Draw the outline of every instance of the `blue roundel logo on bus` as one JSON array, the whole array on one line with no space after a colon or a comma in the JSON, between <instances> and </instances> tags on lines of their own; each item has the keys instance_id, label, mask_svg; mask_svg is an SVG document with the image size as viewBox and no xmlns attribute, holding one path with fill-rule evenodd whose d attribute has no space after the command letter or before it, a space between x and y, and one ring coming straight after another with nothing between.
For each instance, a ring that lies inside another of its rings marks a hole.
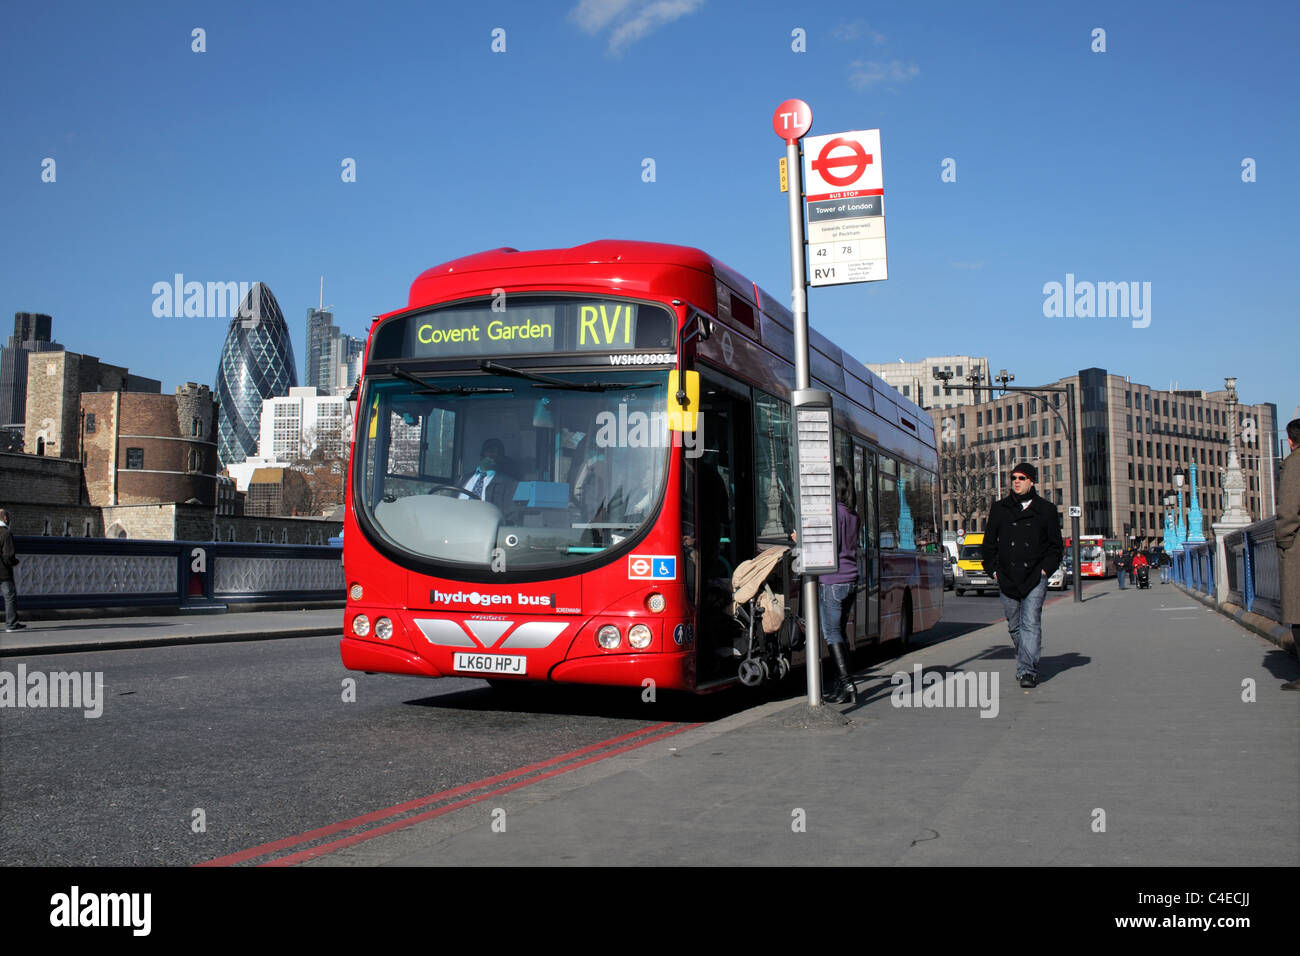
<instances>
[{"instance_id":1,"label":"blue roundel logo on bus","mask_svg":"<svg viewBox=\"0 0 1300 956\"><path fill-rule=\"evenodd\" d=\"M681 647L688 647L692 645L694 640L693 625L687 624L678 624L674 629L673 635L674 643Z\"/></svg>"}]
</instances>

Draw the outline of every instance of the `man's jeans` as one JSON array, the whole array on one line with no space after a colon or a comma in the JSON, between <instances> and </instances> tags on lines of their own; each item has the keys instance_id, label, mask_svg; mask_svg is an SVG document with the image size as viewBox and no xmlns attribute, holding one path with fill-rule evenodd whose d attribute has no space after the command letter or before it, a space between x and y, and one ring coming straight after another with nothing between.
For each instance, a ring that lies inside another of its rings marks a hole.
<instances>
[{"instance_id":1,"label":"man's jeans","mask_svg":"<svg viewBox=\"0 0 1300 956\"><path fill-rule=\"evenodd\" d=\"M839 584L819 584L819 592L821 619L821 628L824 639L828 646L844 642L843 623L847 616L848 609L846 605L853 594L855 586L850 582Z\"/></svg>"},{"instance_id":2,"label":"man's jeans","mask_svg":"<svg viewBox=\"0 0 1300 956\"><path fill-rule=\"evenodd\" d=\"M1039 584L1022 601L999 592L1006 617L1011 640L1017 652L1017 679L1027 674L1036 676L1041 653L1041 615L1047 588L1047 577L1043 576Z\"/></svg>"},{"instance_id":3,"label":"man's jeans","mask_svg":"<svg viewBox=\"0 0 1300 956\"><path fill-rule=\"evenodd\" d=\"M1128 572L1124 569L1120 567L1117 571L1119 589L1126 589L1127 585L1126 584L1128 576Z\"/></svg>"},{"instance_id":4,"label":"man's jeans","mask_svg":"<svg viewBox=\"0 0 1300 956\"><path fill-rule=\"evenodd\" d=\"M9 580L0 581L0 595L3 599L5 614L5 627L12 627L18 623L16 590L14 582Z\"/></svg>"}]
</instances>

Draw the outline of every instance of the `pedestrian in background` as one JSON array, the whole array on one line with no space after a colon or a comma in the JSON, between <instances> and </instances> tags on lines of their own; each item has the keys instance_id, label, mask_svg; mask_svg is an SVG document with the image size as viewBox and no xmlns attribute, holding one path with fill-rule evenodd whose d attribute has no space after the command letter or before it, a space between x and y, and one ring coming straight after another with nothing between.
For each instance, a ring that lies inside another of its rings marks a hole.
<instances>
[{"instance_id":1,"label":"pedestrian in background","mask_svg":"<svg viewBox=\"0 0 1300 956\"><path fill-rule=\"evenodd\" d=\"M1282 590L1282 623L1291 627L1293 640L1292 652L1300 656L1300 610L1300 550L1297 546L1297 540L1300 535L1300 455L1295 454L1300 442L1300 418L1288 422L1286 429L1290 452L1283 464L1277 490L1277 506L1275 536ZM1288 690L1300 690L1300 680L1281 685Z\"/></svg>"},{"instance_id":2,"label":"pedestrian in background","mask_svg":"<svg viewBox=\"0 0 1300 956\"><path fill-rule=\"evenodd\" d=\"M1042 645L1041 618L1048 579L1060 564L1063 552L1059 514L1056 506L1036 493L1037 468L1031 463L1020 463L1011 472L1011 493L994 503L989 512L983 543L983 568L998 584L1011 640L1017 654L1016 677L1022 688L1033 688L1036 684Z\"/></svg>"},{"instance_id":3,"label":"pedestrian in background","mask_svg":"<svg viewBox=\"0 0 1300 956\"><path fill-rule=\"evenodd\" d=\"M16 553L13 535L9 526L11 521L9 513L5 509L0 509L0 593L3 597L6 631L11 632L23 629L26 625L18 621L17 608L17 595L13 568L19 563Z\"/></svg>"},{"instance_id":4,"label":"pedestrian in background","mask_svg":"<svg viewBox=\"0 0 1300 956\"><path fill-rule=\"evenodd\" d=\"M1125 550L1119 554L1116 560L1116 565L1118 581L1118 588L1121 590L1127 589L1127 579L1131 564L1131 555L1129 551Z\"/></svg>"}]
</instances>

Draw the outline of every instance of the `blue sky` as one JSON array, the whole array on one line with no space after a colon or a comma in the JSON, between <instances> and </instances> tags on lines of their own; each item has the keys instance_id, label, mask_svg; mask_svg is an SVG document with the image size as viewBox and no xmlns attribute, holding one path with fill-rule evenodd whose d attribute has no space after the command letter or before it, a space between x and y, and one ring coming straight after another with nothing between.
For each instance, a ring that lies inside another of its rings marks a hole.
<instances>
[{"instance_id":1,"label":"blue sky","mask_svg":"<svg viewBox=\"0 0 1300 956\"><path fill-rule=\"evenodd\" d=\"M287 316L301 364L306 308L317 303L320 276L340 327L362 336L372 315L403 306L411 280L428 266L489 247L546 248L611 237L695 244L790 303L786 205L776 181L783 146L770 129L774 107L791 96L809 102L814 134L881 128L890 279L810 291L811 323L865 362L970 352L1032 385L1093 364L1157 387L1221 388L1224 375L1236 375L1244 402L1276 401L1284 423L1299 404L1300 290L1297 157L1300 153L1300 6L1294 3L788 3L711 0L585 0L581 2L47 3L10 8L0 34L0 209L0 336L15 311L48 312L63 345L175 385L214 380L227 319L154 317L152 285L181 272L190 281L266 281ZM1137 329L1125 318L1045 318L1043 285L1070 275L1088 282L1150 282L1150 325ZM945 158L956 160L956 182L940 180ZM206 52L192 52L194 28L205 30ZM1254 159L1256 182L1242 182L1243 159ZM356 182L340 178L346 158L356 161ZM1104 29L1106 52L1092 52L1094 29ZM794 29L806 32L806 52L792 51ZM55 160L55 182L41 181L45 159ZM505 53L491 50L496 28L504 30ZM654 182L643 181L644 159L654 159Z\"/></svg>"}]
</instances>

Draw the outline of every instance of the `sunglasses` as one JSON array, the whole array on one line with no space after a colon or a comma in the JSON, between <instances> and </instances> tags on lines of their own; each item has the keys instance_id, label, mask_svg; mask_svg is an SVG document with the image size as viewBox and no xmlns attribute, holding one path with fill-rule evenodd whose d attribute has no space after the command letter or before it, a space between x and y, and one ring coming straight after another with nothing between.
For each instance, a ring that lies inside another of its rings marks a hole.
<instances>
[{"instance_id":1,"label":"sunglasses","mask_svg":"<svg viewBox=\"0 0 1300 956\"><path fill-rule=\"evenodd\" d=\"M1012 476L1012 481L1030 481L1031 479L1026 476L1017 474Z\"/></svg>"}]
</instances>

